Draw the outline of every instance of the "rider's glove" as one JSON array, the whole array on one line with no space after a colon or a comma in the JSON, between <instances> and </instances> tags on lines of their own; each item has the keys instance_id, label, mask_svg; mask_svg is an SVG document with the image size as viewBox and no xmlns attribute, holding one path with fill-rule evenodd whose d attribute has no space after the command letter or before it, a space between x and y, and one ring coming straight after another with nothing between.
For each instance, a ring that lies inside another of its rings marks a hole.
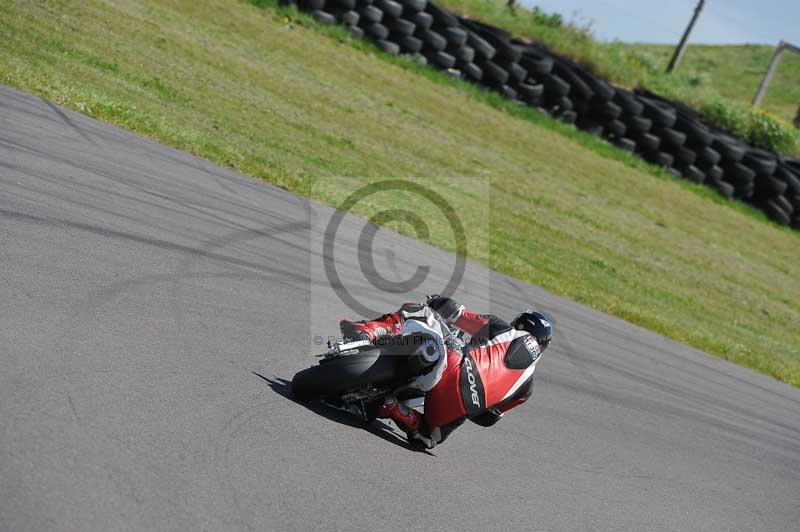
<instances>
[{"instance_id":1,"label":"rider's glove","mask_svg":"<svg viewBox=\"0 0 800 532\"><path fill-rule=\"evenodd\" d=\"M452 350L460 352L466 347L466 343L463 339L456 336L450 336L445 339L446 346Z\"/></svg>"},{"instance_id":2,"label":"rider's glove","mask_svg":"<svg viewBox=\"0 0 800 532\"><path fill-rule=\"evenodd\" d=\"M461 305L451 298L437 295L429 296L428 302L428 306L435 311L449 324L455 322L461 315L465 308L463 305Z\"/></svg>"}]
</instances>

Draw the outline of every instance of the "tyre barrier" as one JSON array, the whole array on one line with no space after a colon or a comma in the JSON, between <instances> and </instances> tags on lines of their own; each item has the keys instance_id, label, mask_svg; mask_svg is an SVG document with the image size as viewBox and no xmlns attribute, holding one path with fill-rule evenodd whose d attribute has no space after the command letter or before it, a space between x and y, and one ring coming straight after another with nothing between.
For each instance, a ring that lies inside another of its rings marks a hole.
<instances>
[{"instance_id":1,"label":"tyre barrier","mask_svg":"<svg viewBox=\"0 0 800 532\"><path fill-rule=\"evenodd\" d=\"M616 87L597 77L580 65L530 41L514 38L506 31L488 24L456 15L427 0L282 0L310 13L320 24L342 24L355 37L369 39L386 54L409 54L418 61L489 90L493 90L522 105L532 106L587 132L601 136L620 148L634 153L650 163L661 166L674 175L710 187L726 198L745 201L761 209L775 222L800 230L800 160L753 147L744 140L704 122L697 111L644 90L631 91Z\"/></svg>"}]
</instances>

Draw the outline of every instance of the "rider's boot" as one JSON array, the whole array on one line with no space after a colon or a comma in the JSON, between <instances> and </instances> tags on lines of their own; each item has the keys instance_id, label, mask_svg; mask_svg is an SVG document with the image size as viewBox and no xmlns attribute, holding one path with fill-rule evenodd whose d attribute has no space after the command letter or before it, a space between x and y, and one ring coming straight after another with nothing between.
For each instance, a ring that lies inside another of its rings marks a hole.
<instances>
[{"instance_id":1,"label":"rider's boot","mask_svg":"<svg viewBox=\"0 0 800 532\"><path fill-rule=\"evenodd\" d=\"M367 340L373 343L380 337L398 334L402 329L402 317L398 311L394 313L386 314L374 320L357 321L341 320L340 325L340 329L344 340Z\"/></svg>"},{"instance_id":2,"label":"rider's boot","mask_svg":"<svg viewBox=\"0 0 800 532\"><path fill-rule=\"evenodd\" d=\"M412 447L419 448L430 449L435 446L435 441L425 434L423 416L415 410L408 407L400 402L394 397L386 397L384 402L378 409L376 417L392 419L398 426L402 430L407 434L408 440Z\"/></svg>"}]
</instances>

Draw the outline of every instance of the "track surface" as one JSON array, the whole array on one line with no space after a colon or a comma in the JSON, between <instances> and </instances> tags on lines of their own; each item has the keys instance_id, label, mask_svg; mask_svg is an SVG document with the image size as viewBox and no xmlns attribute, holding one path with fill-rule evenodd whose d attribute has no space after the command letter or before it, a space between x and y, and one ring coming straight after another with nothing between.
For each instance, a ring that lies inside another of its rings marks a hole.
<instances>
[{"instance_id":1,"label":"track surface","mask_svg":"<svg viewBox=\"0 0 800 532\"><path fill-rule=\"evenodd\" d=\"M290 400L282 381L313 362L313 335L332 333L347 309L323 281L320 237L331 209L0 86L0 377L0 531L82 530L615 530L797 530L800 519L800 391L472 264L458 297L470 306L507 316L532 302L555 315L558 337L539 365L533 400L490 430L467 423L431 455L410 452L389 426L366 429L330 412L316 412ZM389 311L401 303L397 296L377 293L363 280L354 254L361 222L348 218L339 237L354 253L336 255L340 274L355 295ZM450 257L423 244L382 232L380 243L400 280L418 264L448 264ZM449 275L434 271L419 292L437 289Z\"/></svg>"}]
</instances>

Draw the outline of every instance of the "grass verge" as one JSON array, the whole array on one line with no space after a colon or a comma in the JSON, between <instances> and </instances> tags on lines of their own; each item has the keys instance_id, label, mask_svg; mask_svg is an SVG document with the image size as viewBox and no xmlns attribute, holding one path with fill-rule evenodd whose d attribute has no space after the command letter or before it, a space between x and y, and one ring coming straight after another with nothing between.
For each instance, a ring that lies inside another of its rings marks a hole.
<instances>
[{"instance_id":1,"label":"grass verge","mask_svg":"<svg viewBox=\"0 0 800 532\"><path fill-rule=\"evenodd\" d=\"M146 2L116 0L48 3L15 2L0 4L0 81L300 193L335 205L345 197L341 179L354 186L387 176L420 176L452 202L468 231L470 257L496 269L796 385L800 385L800 236L770 223L755 209L721 200L710 191L656 172L634 157L528 109L517 108L502 99L400 59L376 55L368 44L352 42L336 28L319 28L307 17L290 10L260 9L241 1L210 0ZM489 217L483 216L485 198L471 193L469 180L451 176L470 176L489 183L492 190ZM364 216L392 202L376 196L376 204L359 206ZM433 231L428 241L449 250L447 235Z\"/></svg>"}]
</instances>

